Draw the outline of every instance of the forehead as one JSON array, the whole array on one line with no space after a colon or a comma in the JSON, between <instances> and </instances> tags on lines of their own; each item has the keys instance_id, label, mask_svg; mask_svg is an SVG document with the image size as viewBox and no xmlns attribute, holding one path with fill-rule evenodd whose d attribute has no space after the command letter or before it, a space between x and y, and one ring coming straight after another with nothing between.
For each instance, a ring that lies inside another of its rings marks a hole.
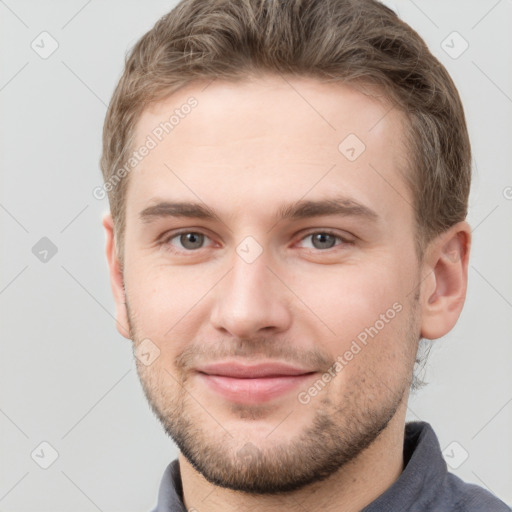
<instances>
[{"instance_id":1,"label":"forehead","mask_svg":"<svg viewBox=\"0 0 512 512\"><path fill-rule=\"evenodd\" d=\"M136 126L135 149L150 144L151 148L130 175L127 198L128 208L141 210L159 195L195 201L199 197L212 208L226 211L244 205L244 211L262 212L261 206L272 201L294 201L307 194L311 198L328 194L349 196L361 202L372 203L385 215L411 215L412 198L400 173L407 168L407 154L404 144L404 116L380 97L371 96L352 86L322 83L316 79L301 77L264 76L260 78L235 82L216 80L210 83L193 83L173 94L165 100L152 105L143 112Z\"/></svg>"}]
</instances>

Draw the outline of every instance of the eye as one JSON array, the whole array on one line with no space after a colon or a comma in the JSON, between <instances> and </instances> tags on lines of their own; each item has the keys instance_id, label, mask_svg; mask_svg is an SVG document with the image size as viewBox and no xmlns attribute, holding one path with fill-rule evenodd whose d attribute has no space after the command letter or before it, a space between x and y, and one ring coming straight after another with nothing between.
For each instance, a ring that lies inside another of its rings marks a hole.
<instances>
[{"instance_id":1,"label":"eye","mask_svg":"<svg viewBox=\"0 0 512 512\"><path fill-rule=\"evenodd\" d=\"M184 249L188 251L191 251L199 249L203 247L205 240L209 239L206 235L196 232L184 232L173 235L163 242L176 248L176 243L178 243L178 249Z\"/></svg>"},{"instance_id":2,"label":"eye","mask_svg":"<svg viewBox=\"0 0 512 512\"><path fill-rule=\"evenodd\" d=\"M317 249L321 250L330 249L338 245L345 243L349 243L349 241L345 239L338 235L328 232L321 231L308 234L300 241L304 244L303 247ZM304 243L308 240L310 240L310 243ZM339 241L341 243L336 243Z\"/></svg>"}]
</instances>

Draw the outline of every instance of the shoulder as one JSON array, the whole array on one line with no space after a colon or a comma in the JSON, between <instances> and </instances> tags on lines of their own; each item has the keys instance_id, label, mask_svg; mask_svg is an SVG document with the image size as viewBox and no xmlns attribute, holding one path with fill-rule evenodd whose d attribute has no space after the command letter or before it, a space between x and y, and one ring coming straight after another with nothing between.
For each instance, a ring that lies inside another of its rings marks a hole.
<instances>
[{"instance_id":1,"label":"shoulder","mask_svg":"<svg viewBox=\"0 0 512 512\"><path fill-rule=\"evenodd\" d=\"M454 512L511 512L511 508L488 491L477 485L466 483L454 474L447 473L444 480L443 491L437 496L435 501L440 505L444 506L446 510L451 510Z\"/></svg>"},{"instance_id":2,"label":"shoulder","mask_svg":"<svg viewBox=\"0 0 512 512\"><path fill-rule=\"evenodd\" d=\"M413 422L406 424L404 444L404 458L406 465L401 477L394 487L400 490L400 496L408 496L408 511L415 512L433 511L440 512L511 512L511 508L491 493L480 486L467 483L457 476L449 472L441 451L438 439L430 424L423 422Z\"/></svg>"}]
</instances>

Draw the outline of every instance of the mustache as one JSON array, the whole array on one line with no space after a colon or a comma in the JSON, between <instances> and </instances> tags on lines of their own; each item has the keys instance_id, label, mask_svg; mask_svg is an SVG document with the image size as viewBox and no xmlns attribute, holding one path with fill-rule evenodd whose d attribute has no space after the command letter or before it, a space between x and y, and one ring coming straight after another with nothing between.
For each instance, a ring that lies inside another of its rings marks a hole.
<instances>
[{"instance_id":1,"label":"mustache","mask_svg":"<svg viewBox=\"0 0 512 512\"><path fill-rule=\"evenodd\" d=\"M248 338L232 339L214 342L205 340L194 341L186 345L184 349L175 357L174 363L179 372L184 373L198 366L223 360L233 358L243 359L247 362L256 362L266 360L277 360L296 366L310 368L323 372L327 372L336 359L318 348L308 349L296 346L293 339L264 336ZM136 330L127 297L125 303L127 312L130 336L133 341L137 340ZM172 343L171 339L165 343Z\"/></svg>"},{"instance_id":2,"label":"mustache","mask_svg":"<svg viewBox=\"0 0 512 512\"><path fill-rule=\"evenodd\" d=\"M233 358L242 359L253 362L273 360L277 360L298 366L327 371L334 361L332 357L318 349L299 349L289 341L266 338L231 340L220 342L194 342L186 346L174 361L176 368L182 371L186 371L203 364Z\"/></svg>"}]
</instances>

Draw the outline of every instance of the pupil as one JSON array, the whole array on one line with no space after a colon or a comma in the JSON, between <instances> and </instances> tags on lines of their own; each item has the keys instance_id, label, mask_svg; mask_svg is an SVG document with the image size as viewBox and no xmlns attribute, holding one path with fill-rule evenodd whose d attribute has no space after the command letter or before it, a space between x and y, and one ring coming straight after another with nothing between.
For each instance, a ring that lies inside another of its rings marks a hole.
<instances>
[{"instance_id":1,"label":"pupil","mask_svg":"<svg viewBox=\"0 0 512 512\"><path fill-rule=\"evenodd\" d=\"M203 239L203 235L196 233L187 233L180 236L182 245L186 248L191 249L199 248L202 244Z\"/></svg>"},{"instance_id":2,"label":"pupil","mask_svg":"<svg viewBox=\"0 0 512 512\"><path fill-rule=\"evenodd\" d=\"M334 237L326 233L318 233L320 234L316 234L313 238L313 244L317 248L330 248L334 246L334 241L335 243Z\"/></svg>"}]
</instances>

